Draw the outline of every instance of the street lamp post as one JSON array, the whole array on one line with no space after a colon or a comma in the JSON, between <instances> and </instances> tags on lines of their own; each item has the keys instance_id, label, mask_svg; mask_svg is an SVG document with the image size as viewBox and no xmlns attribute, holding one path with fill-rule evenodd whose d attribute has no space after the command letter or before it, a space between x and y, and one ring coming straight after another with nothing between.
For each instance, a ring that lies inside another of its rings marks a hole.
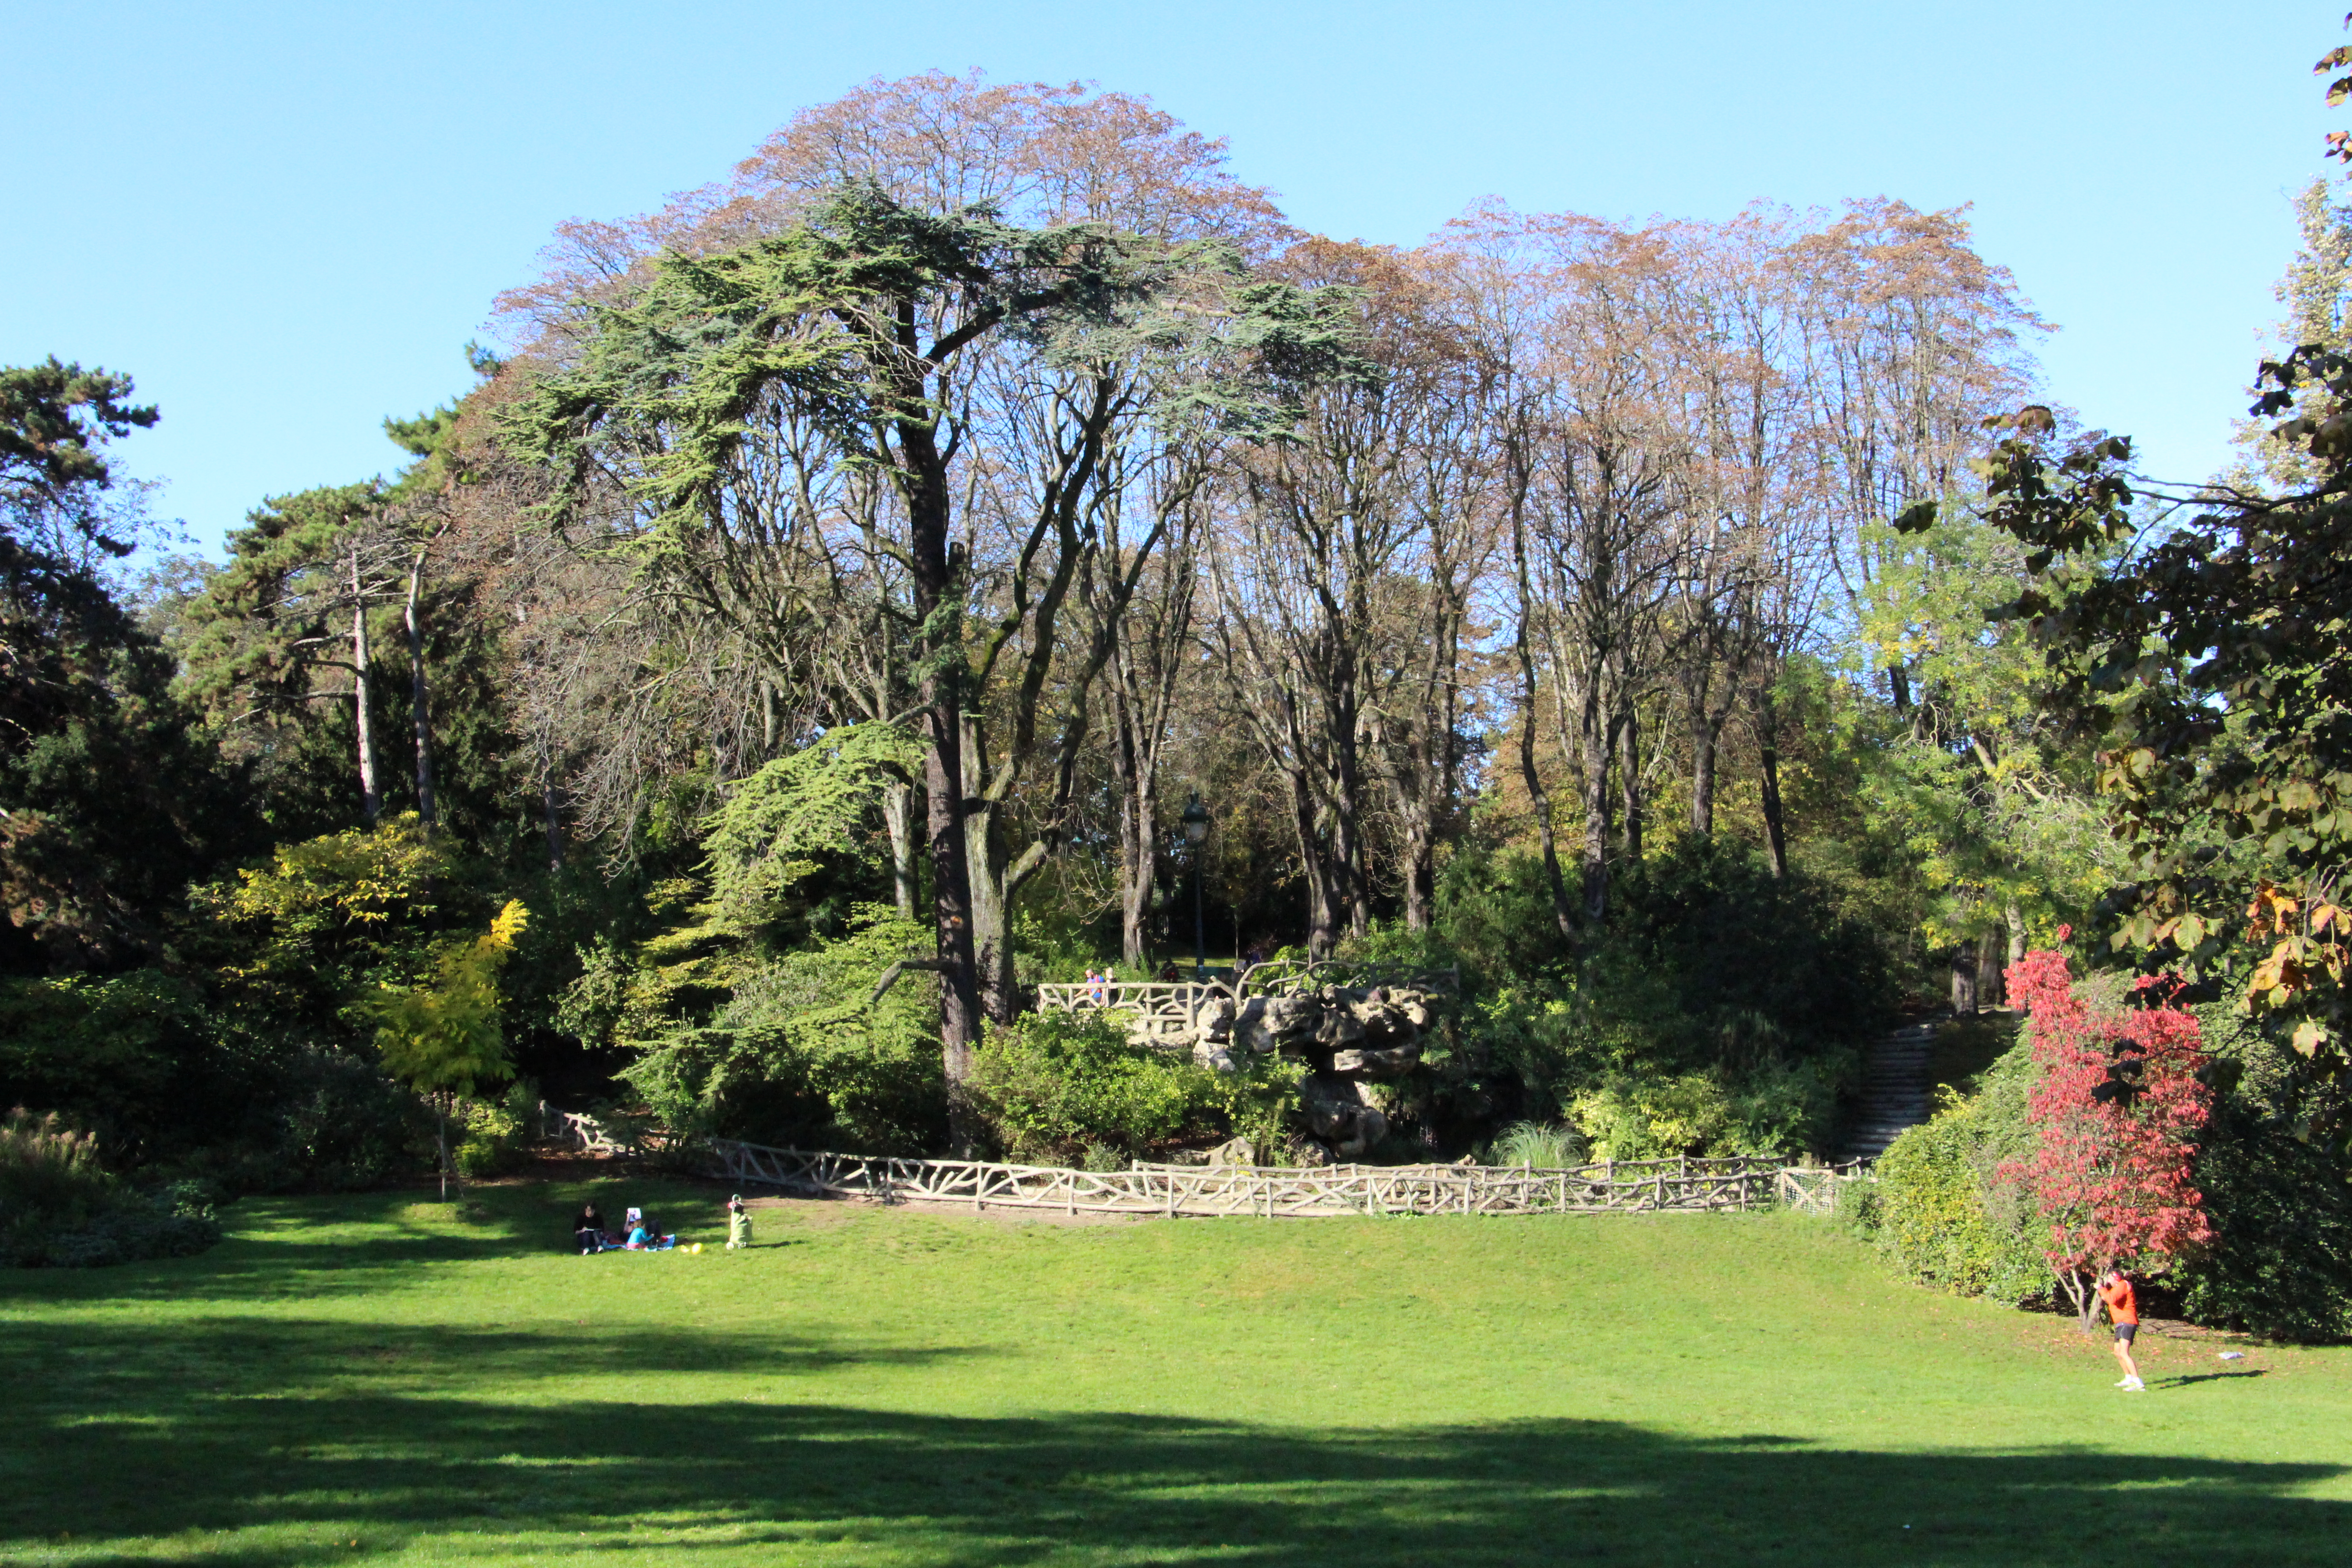
<instances>
[{"instance_id":1,"label":"street lamp post","mask_svg":"<svg viewBox=\"0 0 2352 1568\"><path fill-rule=\"evenodd\" d=\"M1195 984L1202 982L1205 964L1205 942L1202 895L1202 850L1210 827L1210 815L1196 791L1192 793L1180 819L1192 852L1195 898Z\"/></svg>"}]
</instances>

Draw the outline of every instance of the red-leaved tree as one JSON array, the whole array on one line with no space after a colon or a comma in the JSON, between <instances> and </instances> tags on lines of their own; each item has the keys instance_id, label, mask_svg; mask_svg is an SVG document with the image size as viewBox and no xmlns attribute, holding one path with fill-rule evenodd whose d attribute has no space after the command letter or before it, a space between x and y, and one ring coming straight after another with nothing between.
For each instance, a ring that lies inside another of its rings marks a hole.
<instances>
[{"instance_id":1,"label":"red-leaved tree","mask_svg":"<svg viewBox=\"0 0 2352 1568\"><path fill-rule=\"evenodd\" d=\"M2075 993L2063 954L2037 950L2006 971L2009 995L2025 1008L2039 1078L2030 1099L2029 1118L2037 1134L2037 1151L2022 1170L2050 1229L2044 1255L2087 1330L2096 1310L2095 1279L2110 1264L2137 1272L2160 1273L2186 1252L2210 1242L2212 1231L2191 1178L2198 1141L2210 1112L2210 1092L2197 1075L2205 1060L2194 1016L2168 1004L2167 980L2142 980L2137 1005L2119 1014L2095 1014Z\"/></svg>"}]
</instances>

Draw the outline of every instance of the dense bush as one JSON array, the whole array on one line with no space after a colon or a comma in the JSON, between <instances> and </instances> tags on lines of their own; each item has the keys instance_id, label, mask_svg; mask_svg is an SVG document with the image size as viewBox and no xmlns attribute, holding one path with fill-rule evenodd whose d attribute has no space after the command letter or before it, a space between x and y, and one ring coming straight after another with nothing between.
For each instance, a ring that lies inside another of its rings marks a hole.
<instances>
[{"instance_id":1,"label":"dense bush","mask_svg":"<svg viewBox=\"0 0 2352 1568\"><path fill-rule=\"evenodd\" d=\"M990 1123L1004 1151L1016 1160L1103 1165L1112 1157L1143 1155L1187 1138L1240 1137L1261 1148L1276 1142L1298 1069L1277 1060L1254 1060L1236 1072L1221 1073L1197 1066L1186 1056L1131 1043L1100 1016L1050 1012L1027 1015L1013 1026L992 1028L975 1054L972 1090L976 1107Z\"/></svg>"},{"instance_id":2,"label":"dense bush","mask_svg":"<svg viewBox=\"0 0 2352 1568\"><path fill-rule=\"evenodd\" d=\"M534 1086L519 1080L496 1100L462 1100L457 1102L456 1120L459 1128L454 1161L459 1172L471 1178L510 1174L529 1165L539 1133L538 1091Z\"/></svg>"},{"instance_id":3,"label":"dense bush","mask_svg":"<svg viewBox=\"0 0 2352 1568\"><path fill-rule=\"evenodd\" d=\"M315 1045L291 1048L281 1057L271 1099L257 1109L240 1137L223 1140L207 1150L207 1172L233 1191L362 1191L420 1171L432 1158L433 1132L430 1113L418 1097L393 1083L375 1064L344 1050Z\"/></svg>"},{"instance_id":4,"label":"dense bush","mask_svg":"<svg viewBox=\"0 0 2352 1568\"><path fill-rule=\"evenodd\" d=\"M2046 1295L2052 1281L2030 1193L2007 1168L2031 1153L2033 1136L2025 1115L2034 1069L2029 1046L2020 1045L2002 1057L1982 1078L1978 1094L1964 1098L1952 1093L1931 1121L1903 1132L1876 1163L1874 1198L1854 1215L1908 1279L1965 1296L1982 1296L2014 1303Z\"/></svg>"},{"instance_id":5,"label":"dense bush","mask_svg":"<svg viewBox=\"0 0 2352 1568\"><path fill-rule=\"evenodd\" d=\"M1396 1090L1403 1120L1421 1124L1441 1148L1484 1141L1500 1121L1567 1120L1598 1158L1822 1151L1829 1144L1839 1095L1858 1068L1862 1044L1890 1015L1896 989L1884 945L1870 929L1843 917L1826 893L1801 876L1775 878L1751 850L1687 837L1641 866L1622 870L1609 921L1576 949L1560 937L1540 863L1528 855L1465 852L1452 858L1440 880L1435 928L1430 933L1382 932L1350 953L1414 964L1463 963L1465 987L1458 1021L1429 1052L1425 1068Z\"/></svg>"},{"instance_id":6,"label":"dense bush","mask_svg":"<svg viewBox=\"0 0 2352 1568\"><path fill-rule=\"evenodd\" d=\"M22 1267L95 1267L142 1258L186 1255L204 1250L219 1238L219 1229L199 1188L188 1184L150 1194L135 1191L101 1165L95 1135L67 1130L54 1114L37 1118L19 1109L0 1121L0 1265Z\"/></svg>"},{"instance_id":7,"label":"dense bush","mask_svg":"<svg viewBox=\"0 0 2352 1568\"><path fill-rule=\"evenodd\" d=\"M2233 1326L2291 1340L2335 1340L2352 1335L2352 1173L2341 1146L2310 1133L2314 1116L2333 1108L2335 1089L2291 1050L2270 1041L2226 1004L2200 1009L2200 1022L2222 1085L2195 1171L2217 1238L2184 1272L2184 1309L2193 1320Z\"/></svg>"},{"instance_id":8,"label":"dense bush","mask_svg":"<svg viewBox=\"0 0 2352 1568\"><path fill-rule=\"evenodd\" d=\"M257 1085L212 1016L201 989L186 979L152 967L111 975L0 980L0 1105L37 1107L96 1132L117 1157L147 1162L167 1159L219 1133L221 1120L235 1117Z\"/></svg>"},{"instance_id":9,"label":"dense bush","mask_svg":"<svg viewBox=\"0 0 2352 1568\"><path fill-rule=\"evenodd\" d=\"M0 981L0 1104L29 1105L93 1131L111 1163L168 1177L187 1175L222 1192L357 1190L416 1169L430 1152L430 1132L415 1098L390 1082L370 1056L310 1038L308 1030L257 1034L221 1014L194 982L161 970L142 969L114 975Z\"/></svg>"},{"instance_id":10,"label":"dense bush","mask_svg":"<svg viewBox=\"0 0 2352 1568\"><path fill-rule=\"evenodd\" d=\"M670 1024L648 1039L624 1076L664 1124L676 1129L782 1144L886 1153L924 1153L944 1141L946 1094L938 1034L935 983L925 973L908 973L877 1003L870 999L875 983L893 962L921 952L922 931L883 906L863 906L847 935L771 958L740 961L730 970L722 1001L702 1016ZM583 982L621 994L650 988L627 975L609 979L593 964Z\"/></svg>"}]
</instances>

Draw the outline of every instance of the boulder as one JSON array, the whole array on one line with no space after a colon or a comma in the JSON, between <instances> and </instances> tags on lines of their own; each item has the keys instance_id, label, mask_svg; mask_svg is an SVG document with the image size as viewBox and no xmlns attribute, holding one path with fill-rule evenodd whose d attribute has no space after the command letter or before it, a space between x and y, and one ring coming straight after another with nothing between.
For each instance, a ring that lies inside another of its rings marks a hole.
<instances>
[{"instance_id":1,"label":"boulder","mask_svg":"<svg viewBox=\"0 0 2352 1568\"><path fill-rule=\"evenodd\" d=\"M1267 998L1249 997L1241 1004L1231 1027L1231 1042L1234 1047L1262 1055L1272 1053L1278 1046L1278 1036L1269 1026L1266 1018Z\"/></svg>"},{"instance_id":2,"label":"boulder","mask_svg":"<svg viewBox=\"0 0 2352 1568\"><path fill-rule=\"evenodd\" d=\"M1318 1073L1307 1075L1300 1082L1300 1112L1308 1131L1342 1159L1354 1159L1386 1134L1388 1123L1385 1114L1365 1098L1362 1085Z\"/></svg>"},{"instance_id":3,"label":"boulder","mask_svg":"<svg viewBox=\"0 0 2352 1568\"><path fill-rule=\"evenodd\" d=\"M1383 1047L1364 1047L1335 1051L1331 1070L1338 1075L1380 1079L1396 1077L1411 1069L1420 1060L1420 1047L1417 1041Z\"/></svg>"},{"instance_id":4,"label":"boulder","mask_svg":"<svg viewBox=\"0 0 2352 1568\"><path fill-rule=\"evenodd\" d=\"M1323 1009L1311 1036L1314 1045L1337 1048L1360 1041L1365 1037L1364 1025L1343 1006L1333 1006Z\"/></svg>"},{"instance_id":5,"label":"boulder","mask_svg":"<svg viewBox=\"0 0 2352 1568\"><path fill-rule=\"evenodd\" d=\"M1230 1039L1236 1016L1234 1005L1230 997L1219 995L1203 1000L1194 1011L1192 1021L1195 1037L1222 1043Z\"/></svg>"},{"instance_id":6,"label":"boulder","mask_svg":"<svg viewBox=\"0 0 2352 1568\"><path fill-rule=\"evenodd\" d=\"M1238 1068L1226 1045L1202 1037L1194 1039L1192 1051L1192 1058L1197 1065L1222 1073L1236 1072Z\"/></svg>"},{"instance_id":7,"label":"boulder","mask_svg":"<svg viewBox=\"0 0 2352 1568\"><path fill-rule=\"evenodd\" d=\"M1266 997L1263 1016L1265 1027L1279 1039L1286 1042L1294 1038L1303 1039L1312 1035L1320 1020L1322 1009L1315 998L1293 995Z\"/></svg>"}]
</instances>

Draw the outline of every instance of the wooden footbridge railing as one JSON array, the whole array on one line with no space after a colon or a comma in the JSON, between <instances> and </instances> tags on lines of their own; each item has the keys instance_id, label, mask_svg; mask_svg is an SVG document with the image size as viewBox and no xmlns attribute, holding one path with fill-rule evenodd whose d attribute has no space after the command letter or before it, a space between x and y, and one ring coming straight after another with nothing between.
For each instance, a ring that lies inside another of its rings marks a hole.
<instances>
[{"instance_id":1,"label":"wooden footbridge railing","mask_svg":"<svg viewBox=\"0 0 2352 1568\"><path fill-rule=\"evenodd\" d=\"M1800 1172L1776 1158L1610 1162L1566 1169L1457 1165L1296 1167L1144 1164L1109 1173L977 1162L886 1158L782 1149L729 1140L710 1140L699 1146L709 1173L739 1185L763 1185L812 1194L953 1203L980 1211L991 1207L1087 1213L1203 1216L1291 1216L1704 1211L1763 1207L1791 1200L1784 1177L1801 1174L1811 1194L1821 1172Z\"/></svg>"},{"instance_id":2,"label":"wooden footbridge railing","mask_svg":"<svg viewBox=\"0 0 2352 1568\"><path fill-rule=\"evenodd\" d=\"M1170 982L1103 980L1090 983L1042 983L1034 989L1041 1010L1076 1013L1097 1011L1129 1015L1130 1033L1157 1044L1171 1047L1190 1041L1201 1005L1213 1000L1311 994L1325 985L1402 987L1450 997L1460 993L1460 969L1423 970L1371 963L1277 960L1247 966L1219 978Z\"/></svg>"}]
</instances>

